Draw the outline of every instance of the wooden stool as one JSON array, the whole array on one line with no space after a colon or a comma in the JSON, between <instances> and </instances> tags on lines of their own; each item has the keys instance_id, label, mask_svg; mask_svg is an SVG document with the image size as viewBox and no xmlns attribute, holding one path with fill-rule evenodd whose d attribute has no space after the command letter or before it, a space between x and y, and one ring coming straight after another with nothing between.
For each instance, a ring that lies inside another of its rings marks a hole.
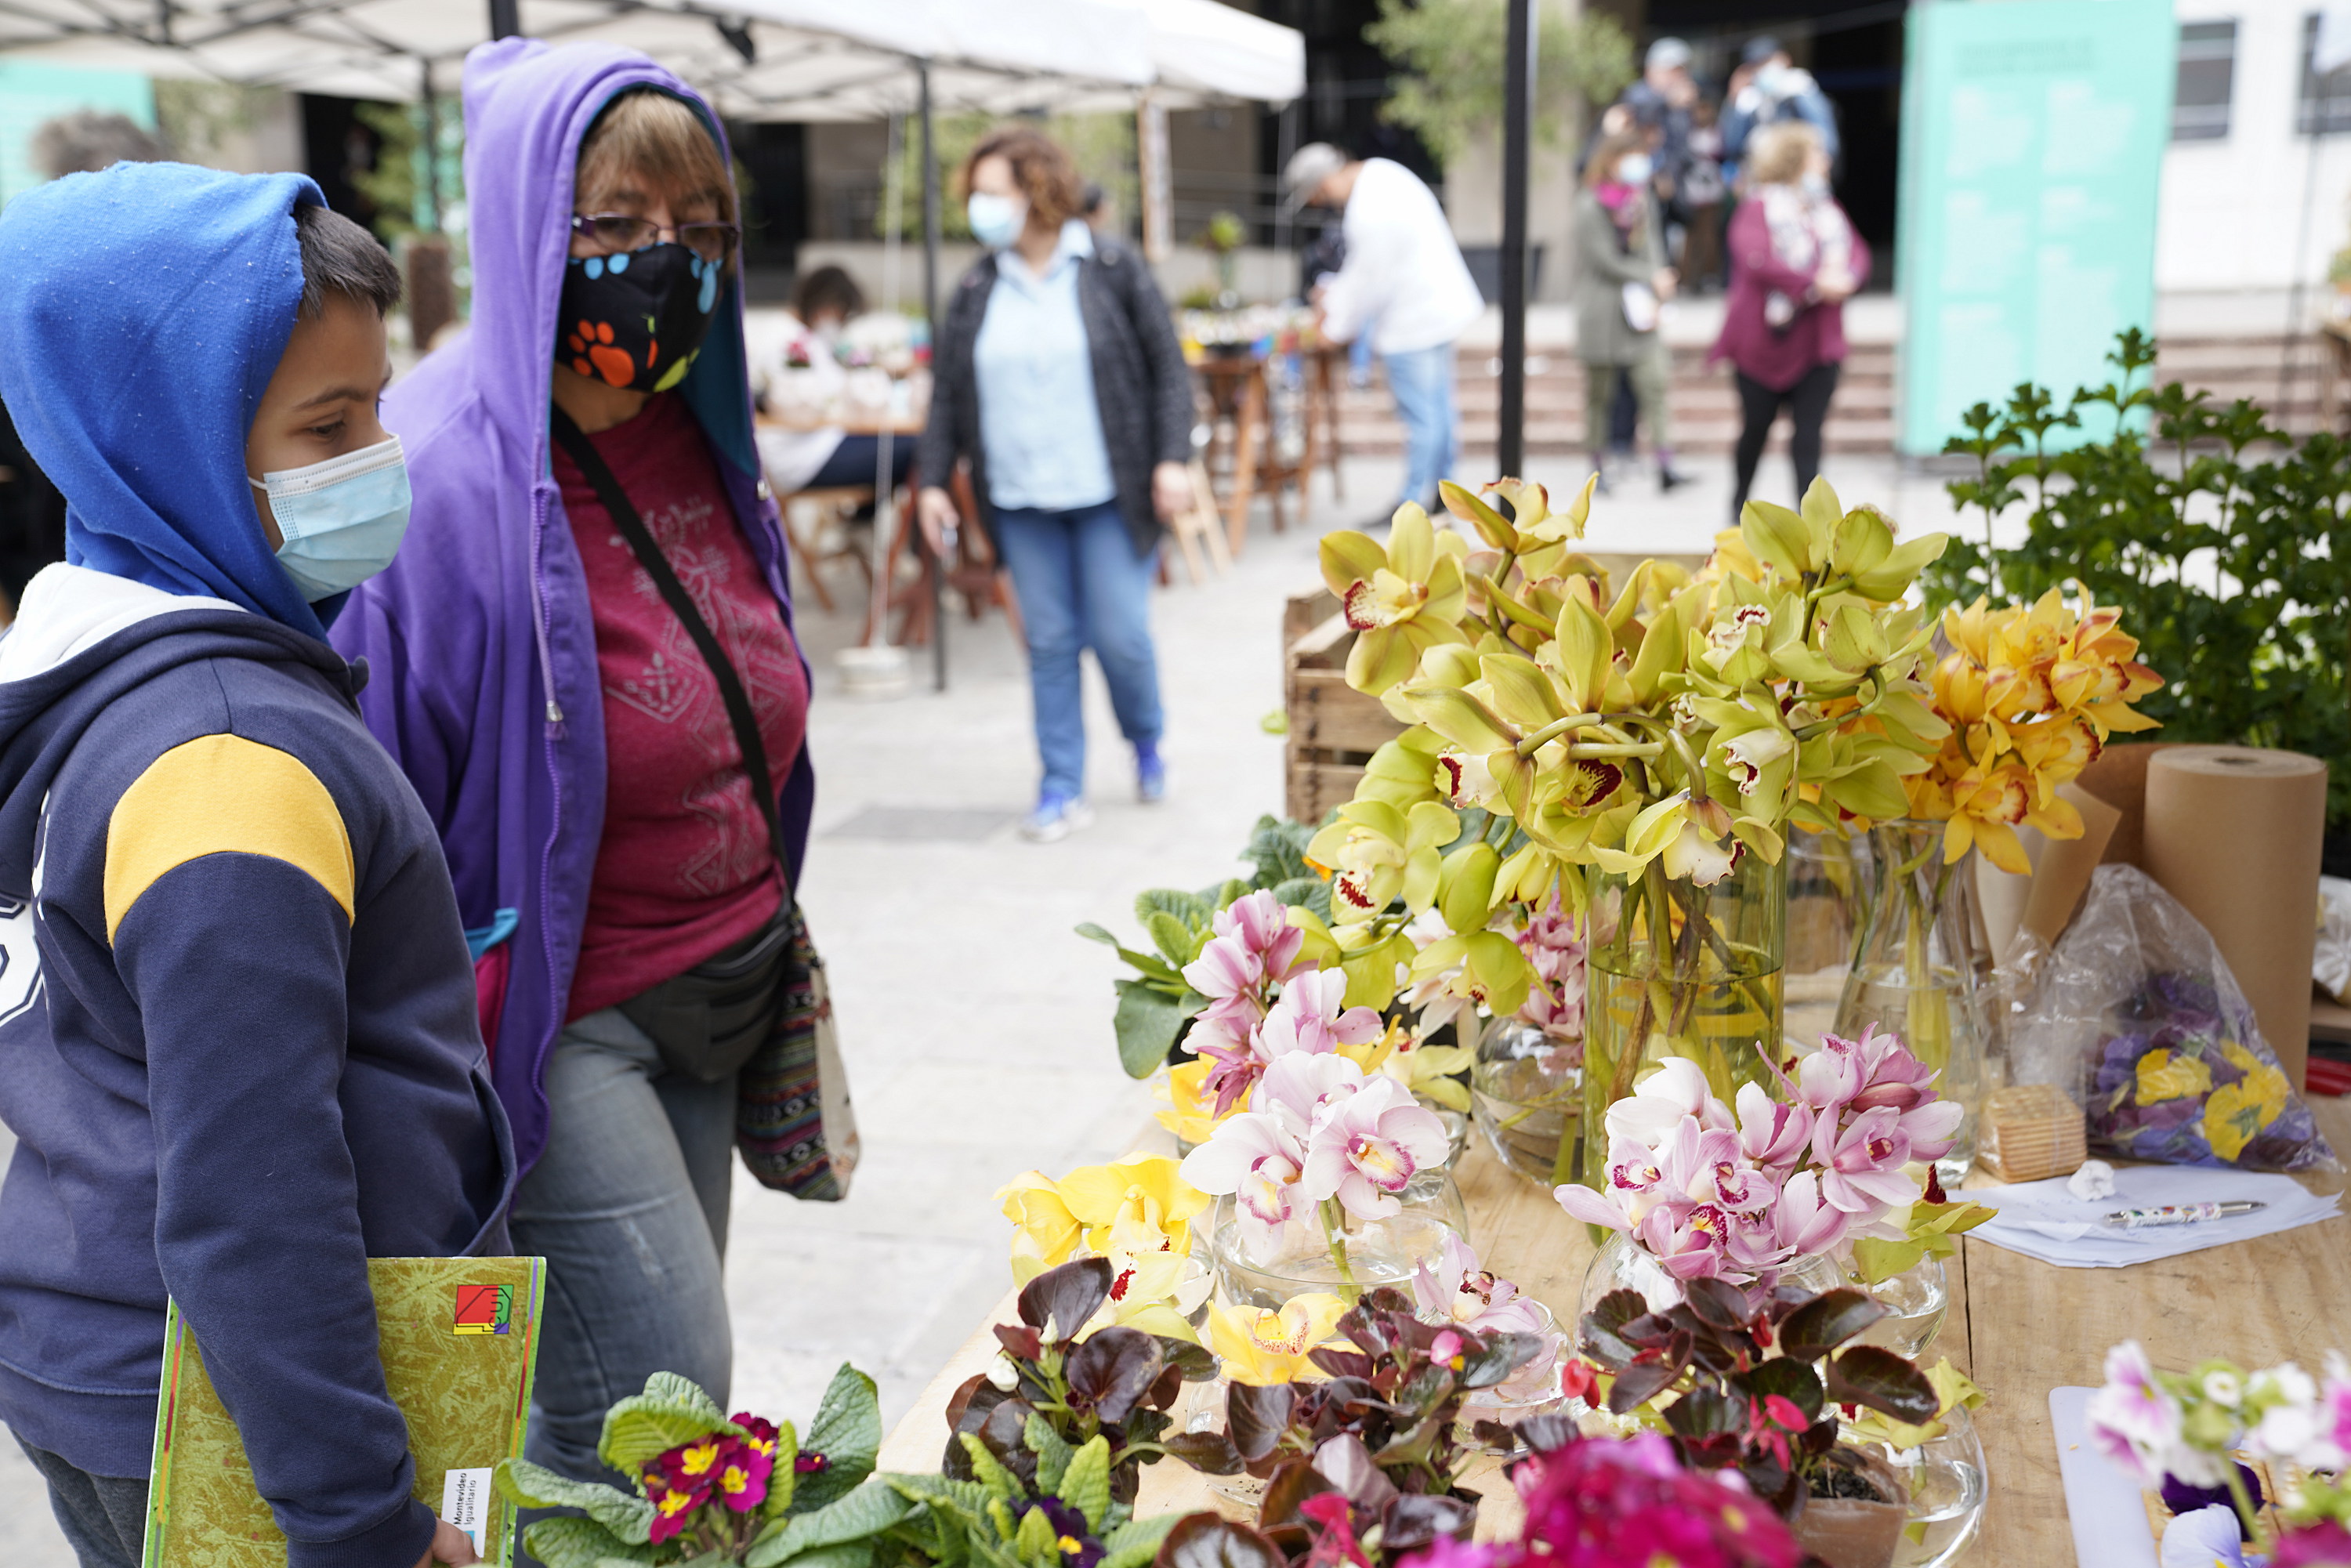
<instances>
[{"instance_id":1,"label":"wooden stool","mask_svg":"<svg viewBox=\"0 0 2351 1568\"><path fill-rule=\"evenodd\" d=\"M1170 530L1184 559L1191 583L1196 586L1205 580L1201 557L1203 548L1217 576L1229 571L1232 559L1206 463L1196 455L1187 465L1193 504L1169 522ZM1162 578L1166 577L1163 554Z\"/></svg>"},{"instance_id":2,"label":"wooden stool","mask_svg":"<svg viewBox=\"0 0 2351 1568\"><path fill-rule=\"evenodd\" d=\"M872 486L843 486L802 490L780 497L780 509L789 543L821 607L829 612L837 608L819 570L826 563L845 558L856 560L870 584L872 566L862 551L840 544L822 549L820 529L827 519L844 526L858 508L873 504L874 491Z\"/></svg>"}]
</instances>

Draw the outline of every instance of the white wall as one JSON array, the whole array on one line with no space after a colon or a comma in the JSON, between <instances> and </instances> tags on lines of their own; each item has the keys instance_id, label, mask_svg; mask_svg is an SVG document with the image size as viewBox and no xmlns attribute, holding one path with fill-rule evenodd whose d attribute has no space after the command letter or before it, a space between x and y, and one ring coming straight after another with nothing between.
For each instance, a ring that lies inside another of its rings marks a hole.
<instances>
[{"instance_id":1,"label":"white wall","mask_svg":"<svg viewBox=\"0 0 2351 1568\"><path fill-rule=\"evenodd\" d=\"M2230 131L2225 139L2171 142L2163 165L2156 270L2158 289L2166 292L2287 288L2297 279L2321 285L2329 256L2350 242L2345 200L2351 193L2351 132L2313 139L2295 132L2303 18L2317 0L2179 0L2176 19L2181 23L2233 20L2239 25ZM2307 242L2296 267L2295 246L2302 228L2306 187L2312 195Z\"/></svg>"}]
</instances>

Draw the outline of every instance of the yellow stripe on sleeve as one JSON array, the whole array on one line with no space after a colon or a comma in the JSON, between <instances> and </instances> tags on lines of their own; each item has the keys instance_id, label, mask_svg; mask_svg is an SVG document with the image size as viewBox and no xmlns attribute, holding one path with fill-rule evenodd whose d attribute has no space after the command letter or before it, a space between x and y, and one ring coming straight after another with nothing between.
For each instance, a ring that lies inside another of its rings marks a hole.
<instances>
[{"instance_id":1,"label":"yellow stripe on sleeve","mask_svg":"<svg viewBox=\"0 0 2351 1568\"><path fill-rule=\"evenodd\" d=\"M184 743L161 755L120 798L110 819L103 884L109 943L136 902L156 881L183 863L214 853L243 852L279 859L308 874L335 899L349 918L353 915L355 874L348 831L328 789L302 762L288 753L235 735L214 733Z\"/></svg>"}]
</instances>

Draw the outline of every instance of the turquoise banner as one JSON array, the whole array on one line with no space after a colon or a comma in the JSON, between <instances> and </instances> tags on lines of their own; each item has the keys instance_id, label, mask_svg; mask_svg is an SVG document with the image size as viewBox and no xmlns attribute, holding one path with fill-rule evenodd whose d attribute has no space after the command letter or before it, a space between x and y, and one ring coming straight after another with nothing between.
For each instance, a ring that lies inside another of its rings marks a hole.
<instances>
[{"instance_id":1,"label":"turquoise banner","mask_svg":"<svg viewBox=\"0 0 2351 1568\"><path fill-rule=\"evenodd\" d=\"M1999 404L2021 381L2040 382L2059 394L2112 379L2103 357L2124 328L2152 329L2157 213L2161 163L2168 135L2178 39L2170 0L2035 0L2032 3L1974 4L1942 1L1910 7L1904 90L1896 277L1907 311L1900 361L1899 447L1906 455L1934 455L1959 428L1959 414L1979 400Z\"/></svg>"}]
</instances>

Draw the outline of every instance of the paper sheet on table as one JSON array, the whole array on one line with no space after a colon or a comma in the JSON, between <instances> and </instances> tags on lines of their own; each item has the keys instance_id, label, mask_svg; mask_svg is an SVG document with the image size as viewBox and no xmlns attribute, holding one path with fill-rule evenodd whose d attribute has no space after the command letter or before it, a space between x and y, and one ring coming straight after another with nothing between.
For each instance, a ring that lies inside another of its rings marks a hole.
<instances>
[{"instance_id":1,"label":"paper sheet on table","mask_svg":"<svg viewBox=\"0 0 2351 1568\"><path fill-rule=\"evenodd\" d=\"M2113 1197L2085 1201L2072 1196L2064 1178L1965 1191L1964 1197L2001 1210L1999 1217L1969 1232L1970 1237L2061 1267L2125 1267L2268 1235L2331 1218L2337 1212L2337 1196L2311 1194L2291 1176L2218 1168L2162 1166L2117 1166ZM2105 1226L2103 1216L2120 1209L2240 1199L2267 1203L2262 1211L2222 1219L2135 1229Z\"/></svg>"},{"instance_id":2,"label":"paper sheet on table","mask_svg":"<svg viewBox=\"0 0 2351 1568\"><path fill-rule=\"evenodd\" d=\"M2158 1548L2138 1485L2095 1449L2087 1437L2086 1406L2094 1389L2060 1386L2049 1391L2049 1404L2067 1512L2079 1568L2158 1568Z\"/></svg>"}]
</instances>

